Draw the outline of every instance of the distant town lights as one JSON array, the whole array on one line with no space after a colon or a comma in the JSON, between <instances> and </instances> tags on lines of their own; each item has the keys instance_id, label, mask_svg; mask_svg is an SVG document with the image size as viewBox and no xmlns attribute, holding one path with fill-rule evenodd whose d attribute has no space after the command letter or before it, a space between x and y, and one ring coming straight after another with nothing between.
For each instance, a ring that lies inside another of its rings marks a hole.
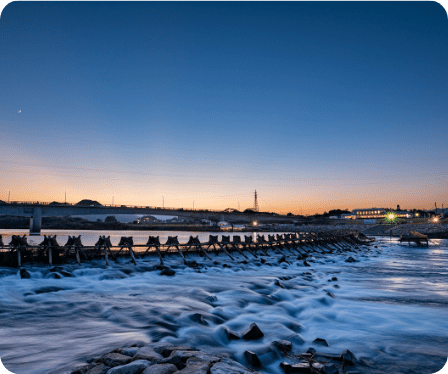
<instances>
[{"instance_id":1,"label":"distant town lights","mask_svg":"<svg viewBox=\"0 0 448 374\"><path fill-rule=\"evenodd\" d=\"M253 221L253 226L257 226L257 221Z\"/></svg>"},{"instance_id":2,"label":"distant town lights","mask_svg":"<svg viewBox=\"0 0 448 374\"><path fill-rule=\"evenodd\" d=\"M438 217L434 217L433 222L436 223L440 220L439 219Z\"/></svg>"},{"instance_id":3,"label":"distant town lights","mask_svg":"<svg viewBox=\"0 0 448 374\"><path fill-rule=\"evenodd\" d=\"M387 212L385 218L386 222L390 223L394 223L396 219L397 216L396 215L394 212Z\"/></svg>"}]
</instances>

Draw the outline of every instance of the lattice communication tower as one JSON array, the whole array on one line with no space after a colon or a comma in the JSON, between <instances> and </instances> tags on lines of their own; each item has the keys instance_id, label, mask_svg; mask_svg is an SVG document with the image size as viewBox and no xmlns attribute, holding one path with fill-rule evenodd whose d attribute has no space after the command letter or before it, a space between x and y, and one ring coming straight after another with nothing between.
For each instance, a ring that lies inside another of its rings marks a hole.
<instances>
[{"instance_id":1,"label":"lattice communication tower","mask_svg":"<svg viewBox=\"0 0 448 374\"><path fill-rule=\"evenodd\" d=\"M257 196L257 192L255 189L254 200L254 206L253 210L256 212L260 211L259 210L259 208Z\"/></svg>"}]
</instances>

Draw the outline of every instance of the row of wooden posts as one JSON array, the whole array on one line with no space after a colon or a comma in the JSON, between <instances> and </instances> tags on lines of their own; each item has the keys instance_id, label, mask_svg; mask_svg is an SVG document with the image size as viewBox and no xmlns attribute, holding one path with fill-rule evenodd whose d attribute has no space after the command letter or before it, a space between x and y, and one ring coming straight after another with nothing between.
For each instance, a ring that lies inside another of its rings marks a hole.
<instances>
[{"instance_id":1,"label":"row of wooden posts","mask_svg":"<svg viewBox=\"0 0 448 374\"><path fill-rule=\"evenodd\" d=\"M230 236L223 235L220 242L217 235L209 235L209 241L201 243L198 237L190 236L188 243L179 243L177 236L169 236L165 244L161 244L159 237L149 236L146 244L134 244L132 237L121 237L114 254L112 250L113 246L110 240L110 236L100 236L94 246L84 246L81 241L81 236L69 236L65 246L59 246L56 236L44 236L44 240L38 246L30 246L25 235L21 236L13 235L9 244L5 246L0 235L0 248L10 254L17 252L17 266L21 267L23 261L34 262L35 258L47 260L51 267L55 263L60 263L74 254L77 262L81 265L81 256L86 260L104 256L106 264L109 265L109 256L115 260L120 255L128 254L135 265L137 256L136 249L147 248L144 252L139 250L137 254L141 256L156 252L162 265L165 254L177 252L186 263L186 254L193 253L198 253L211 260L210 254L214 253L218 256L221 251L233 260L232 252L237 252L247 259L247 253L258 259L257 253L261 252L268 256L268 249L280 254L288 253L303 255L312 251L322 253L359 249L359 245L368 244L370 242L361 239L352 233L348 234L293 234L286 234L268 235L268 239L263 235L258 235L255 242L253 236L244 236L244 240L236 234L231 240ZM0 257L0 266L5 266L4 262Z\"/></svg>"}]
</instances>

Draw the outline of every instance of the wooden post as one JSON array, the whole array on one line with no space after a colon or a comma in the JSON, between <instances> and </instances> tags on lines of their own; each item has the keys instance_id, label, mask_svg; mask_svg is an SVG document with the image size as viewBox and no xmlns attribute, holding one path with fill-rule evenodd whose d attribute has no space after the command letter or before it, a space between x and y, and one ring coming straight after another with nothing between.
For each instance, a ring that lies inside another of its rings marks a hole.
<instances>
[{"instance_id":1,"label":"wooden post","mask_svg":"<svg viewBox=\"0 0 448 374\"><path fill-rule=\"evenodd\" d=\"M51 244L48 248L48 254L49 262L49 266L52 267L52 247Z\"/></svg>"},{"instance_id":2,"label":"wooden post","mask_svg":"<svg viewBox=\"0 0 448 374\"><path fill-rule=\"evenodd\" d=\"M134 253L130 245L128 243L127 246L129 250L132 260L132 263L133 261L134 265L138 265L136 264L136 260L134 254Z\"/></svg>"}]
</instances>

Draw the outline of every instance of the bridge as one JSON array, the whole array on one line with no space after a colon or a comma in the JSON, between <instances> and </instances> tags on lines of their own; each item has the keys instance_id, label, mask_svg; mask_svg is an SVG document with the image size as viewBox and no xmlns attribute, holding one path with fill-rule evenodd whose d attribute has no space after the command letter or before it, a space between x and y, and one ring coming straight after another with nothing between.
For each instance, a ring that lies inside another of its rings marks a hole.
<instances>
[{"instance_id":1,"label":"bridge","mask_svg":"<svg viewBox=\"0 0 448 374\"><path fill-rule=\"evenodd\" d=\"M21 216L30 217L30 234L39 234L41 230L42 220L42 216L97 215L133 214L144 215L164 215L202 219L206 219L213 222L226 221L230 223L236 222L249 223L255 222L260 223L291 223L304 220L298 217L274 214L275 213L249 212L251 213L232 211L228 212L215 210L191 210L180 208L166 208L146 206L114 205L83 205L63 203L21 202L2 202L0 205L0 215Z\"/></svg>"}]
</instances>

